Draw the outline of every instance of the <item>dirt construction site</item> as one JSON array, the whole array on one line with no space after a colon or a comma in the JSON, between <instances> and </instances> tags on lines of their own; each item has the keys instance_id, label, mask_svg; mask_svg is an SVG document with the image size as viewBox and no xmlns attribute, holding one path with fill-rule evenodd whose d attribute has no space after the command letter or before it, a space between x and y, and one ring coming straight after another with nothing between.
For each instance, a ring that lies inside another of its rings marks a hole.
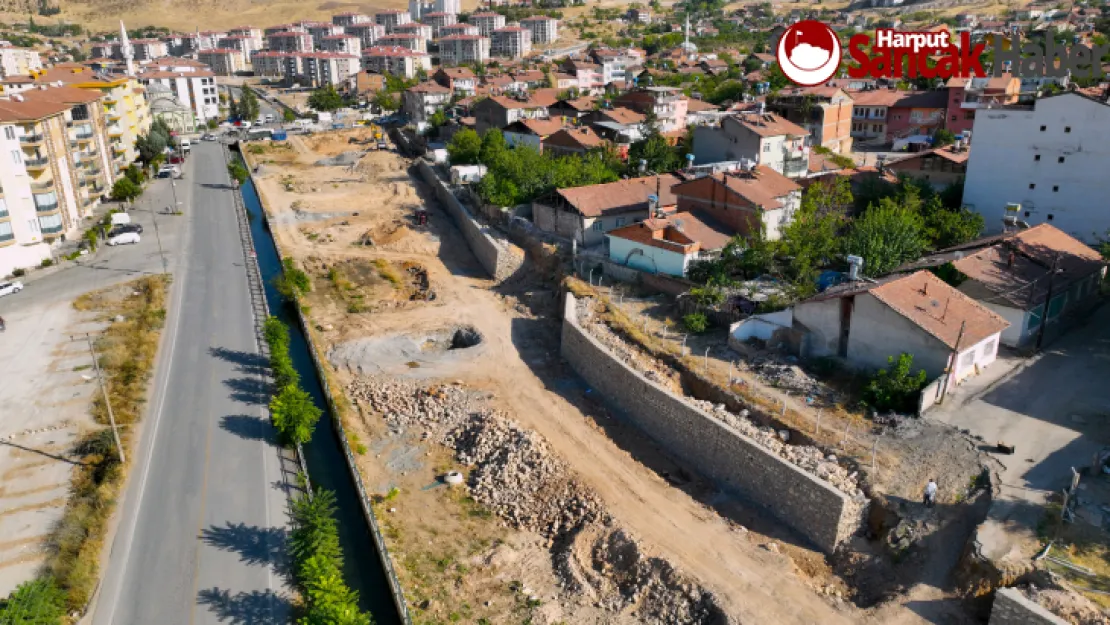
<instances>
[{"instance_id":1,"label":"dirt construction site","mask_svg":"<svg viewBox=\"0 0 1110 625\"><path fill-rule=\"evenodd\" d=\"M412 162L391 150L373 151L368 128L294 137L287 142L243 146L279 248L311 276L313 289L301 303L350 406L346 420L359 461L416 622L555 623L883 623L964 622L965 613L944 585L963 545L967 520L942 506L907 523L938 545L950 541L943 558L907 559L903 568L925 569L924 578L908 579L861 556L830 559L778 524L687 469L622 421L560 360L560 286L543 262L500 285L486 278L461 235L424 183L413 177ZM969 475L979 471L974 451L958 451ZM862 601L859 585L881 584Z\"/></svg>"}]
</instances>

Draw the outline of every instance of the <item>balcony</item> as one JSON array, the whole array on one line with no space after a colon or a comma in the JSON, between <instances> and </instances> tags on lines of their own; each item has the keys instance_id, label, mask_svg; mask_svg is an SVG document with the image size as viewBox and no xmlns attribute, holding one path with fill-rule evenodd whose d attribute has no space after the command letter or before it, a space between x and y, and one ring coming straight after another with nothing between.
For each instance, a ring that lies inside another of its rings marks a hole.
<instances>
[{"instance_id":1,"label":"balcony","mask_svg":"<svg viewBox=\"0 0 1110 625\"><path fill-rule=\"evenodd\" d=\"M40 205L36 203L36 212L41 213L49 213L56 212L59 205L55 199L53 202L46 204Z\"/></svg>"},{"instance_id":2,"label":"balcony","mask_svg":"<svg viewBox=\"0 0 1110 625\"><path fill-rule=\"evenodd\" d=\"M49 180L44 182L31 182L30 186L33 191L50 191L54 189L54 180Z\"/></svg>"},{"instance_id":3,"label":"balcony","mask_svg":"<svg viewBox=\"0 0 1110 625\"><path fill-rule=\"evenodd\" d=\"M108 132L109 136L122 136L123 130L121 126L116 125L108 126Z\"/></svg>"},{"instance_id":4,"label":"balcony","mask_svg":"<svg viewBox=\"0 0 1110 625\"><path fill-rule=\"evenodd\" d=\"M60 224L56 226L40 226L41 232L45 235L54 235L62 232L64 225Z\"/></svg>"},{"instance_id":5,"label":"balcony","mask_svg":"<svg viewBox=\"0 0 1110 625\"><path fill-rule=\"evenodd\" d=\"M27 158L24 160L24 164L27 170L43 170L47 168L49 164L49 159L45 157L38 158Z\"/></svg>"},{"instance_id":6,"label":"balcony","mask_svg":"<svg viewBox=\"0 0 1110 625\"><path fill-rule=\"evenodd\" d=\"M78 179L77 185L82 188L86 187L88 185L88 181L84 178L80 178L82 179Z\"/></svg>"},{"instance_id":7,"label":"balcony","mask_svg":"<svg viewBox=\"0 0 1110 625\"><path fill-rule=\"evenodd\" d=\"M98 168L87 169L87 170L83 172L83 176L87 179L90 178L94 178L98 177L102 170Z\"/></svg>"},{"instance_id":8,"label":"balcony","mask_svg":"<svg viewBox=\"0 0 1110 625\"><path fill-rule=\"evenodd\" d=\"M6 244L14 240L14 232L10 232L5 234L0 234L0 245Z\"/></svg>"},{"instance_id":9,"label":"balcony","mask_svg":"<svg viewBox=\"0 0 1110 625\"><path fill-rule=\"evenodd\" d=\"M26 134L20 137L19 138L20 143L26 145L33 145L40 144L44 141L45 135L40 133L41 134Z\"/></svg>"}]
</instances>

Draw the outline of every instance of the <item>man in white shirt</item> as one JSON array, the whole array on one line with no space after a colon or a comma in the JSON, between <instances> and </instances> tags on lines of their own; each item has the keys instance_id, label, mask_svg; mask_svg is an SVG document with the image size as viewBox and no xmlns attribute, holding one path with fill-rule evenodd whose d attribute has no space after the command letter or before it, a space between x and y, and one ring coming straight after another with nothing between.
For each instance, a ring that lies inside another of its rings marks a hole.
<instances>
[{"instance_id":1,"label":"man in white shirt","mask_svg":"<svg viewBox=\"0 0 1110 625\"><path fill-rule=\"evenodd\" d=\"M924 491L924 505L927 507L934 507L936 502L936 496L938 488L935 478L932 478L927 484Z\"/></svg>"}]
</instances>

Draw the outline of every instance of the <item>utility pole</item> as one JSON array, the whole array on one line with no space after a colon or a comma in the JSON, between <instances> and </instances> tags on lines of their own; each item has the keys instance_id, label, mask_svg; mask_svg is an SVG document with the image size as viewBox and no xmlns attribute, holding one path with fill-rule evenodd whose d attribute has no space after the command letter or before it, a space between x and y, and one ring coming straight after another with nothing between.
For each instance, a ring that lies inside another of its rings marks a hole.
<instances>
[{"instance_id":1,"label":"utility pole","mask_svg":"<svg viewBox=\"0 0 1110 625\"><path fill-rule=\"evenodd\" d=\"M950 360L950 365L946 373L941 394L938 403L943 403L947 393L950 380L957 373L960 346L966 327L966 321L963 321L959 332L956 341Z\"/></svg>"},{"instance_id":2,"label":"utility pole","mask_svg":"<svg viewBox=\"0 0 1110 625\"><path fill-rule=\"evenodd\" d=\"M1050 274L1042 319L1035 347L1038 351L1041 349L1049 319L1049 312L1053 296L1055 275L1059 272L1058 265L1060 255L1058 251L1054 256Z\"/></svg>"},{"instance_id":3,"label":"utility pole","mask_svg":"<svg viewBox=\"0 0 1110 625\"><path fill-rule=\"evenodd\" d=\"M125 456L118 430L111 405L108 390L99 365L91 333L86 333L85 337L92 357L94 369L96 373L100 388L104 398L108 413L110 423L117 448L121 464L125 464Z\"/></svg>"}]
</instances>

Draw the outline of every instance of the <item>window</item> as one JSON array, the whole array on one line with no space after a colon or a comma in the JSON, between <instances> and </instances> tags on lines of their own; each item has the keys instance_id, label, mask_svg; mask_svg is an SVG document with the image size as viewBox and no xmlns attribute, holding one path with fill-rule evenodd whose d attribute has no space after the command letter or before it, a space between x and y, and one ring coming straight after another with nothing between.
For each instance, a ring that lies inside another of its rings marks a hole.
<instances>
[{"instance_id":1,"label":"window","mask_svg":"<svg viewBox=\"0 0 1110 625\"><path fill-rule=\"evenodd\" d=\"M957 121L957 117L956 115L952 115L950 119L950 121L954 121L953 122Z\"/></svg>"},{"instance_id":2,"label":"window","mask_svg":"<svg viewBox=\"0 0 1110 625\"><path fill-rule=\"evenodd\" d=\"M5 126L4 131L5 137L10 140L16 139L14 128L11 126Z\"/></svg>"},{"instance_id":3,"label":"window","mask_svg":"<svg viewBox=\"0 0 1110 625\"><path fill-rule=\"evenodd\" d=\"M973 110L969 110L971 111L966 111L965 114L964 119L967 120L974 120L975 118L975 111Z\"/></svg>"},{"instance_id":4,"label":"window","mask_svg":"<svg viewBox=\"0 0 1110 625\"><path fill-rule=\"evenodd\" d=\"M1040 132L1045 132L1047 127L1044 125L1040 126Z\"/></svg>"},{"instance_id":5,"label":"window","mask_svg":"<svg viewBox=\"0 0 1110 625\"><path fill-rule=\"evenodd\" d=\"M770 144L768 143L764 143L763 146L763 152L769 152L770 150Z\"/></svg>"},{"instance_id":6,"label":"window","mask_svg":"<svg viewBox=\"0 0 1110 625\"><path fill-rule=\"evenodd\" d=\"M1054 215L1052 214L1048 214L1047 216L1047 220L1050 221L1051 221L1054 219Z\"/></svg>"},{"instance_id":7,"label":"window","mask_svg":"<svg viewBox=\"0 0 1110 625\"><path fill-rule=\"evenodd\" d=\"M1042 306L1037 309L1029 312L1029 319L1027 327L1029 330L1036 328L1041 325L1043 308Z\"/></svg>"},{"instance_id":8,"label":"window","mask_svg":"<svg viewBox=\"0 0 1110 625\"><path fill-rule=\"evenodd\" d=\"M1057 192L1059 191L1059 187L1058 185L1054 185L1053 188L1053 192Z\"/></svg>"},{"instance_id":9,"label":"window","mask_svg":"<svg viewBox=\"0 0 1110 625\"><path fill-rule=\"evenodd\" d=\"M1065 157L1062 157L1062 156L1058 158L1058 163L1064 163L1065 161Z\"/></svg>"},{"instance_id":10,"label":"window","mask_svg":"<svg viewBox=\"0 0 1110 625\"><path fill-rule=\"evenodd\" d=\"M1034 156L1034 160L1035 162L1039 162L1041 159L1041 155L1038 154Z\"/></svg>"},{"instance_id":11,"label":"window","mask_svg":"<svg viewBox=\"0 0 1110 625\"><path fill-rule=\"evenodd\" d=\"M1071 132L1071 128L1072 127L1068 126L1066 127L1065 128L1065 133L1069 133Z\"/></svg>"},{"instance_id":12,"label":"window","mask_svg":"<svg viewBox=\"0 0 1110 625\"><path fill-rule=\"evenodd\" d=\"M615 223L615 227L621 227L626 224L625 223L626 219L622 217L617 217Z\"/></svg>"},{"instance_id":13,"label":"window","mask_svg":"<svg viewBox=\"0 0 1110 625\"><path fill-rule=\"evenodd\" d=\"M21 158L19 150L12 150L11 153L12 160L14 164L21 164Z\"/></svg>"},{"instance_id":14,"label":"window","mask_svg":"<svg viewBox=\"0 0 1110 625\"><path fill-rule=\"evenodd\" d=\"M992 340L983 345L981 353L984 358L988 358L994 354L996 349L996 340Z\"/></svg>"},{"instance_id":15,"label":"window","mask_svg":"<svg viewBox=\"0 0 1110 625\"><path fill-rule=\"evenodd\" d=\"M975 360L975 353L973 349L961 355L959 363L959 366L961 369L969 367L973 365Z\"/></svg>"},{"instance_id":16,"label":"window","mask_svg":"<svg viewBox=\"0 0 1110 625\"><path fill-rule=\"evenodd\" d=\"M596 220L592 225L592 229L595 231L599 232L603 231L603 225L601 220Z\"/></svg>"},{"instance_id":17,"label":"window","mask_svg":"<svg viewBox=\"0 0 1110 625\"><path fill-rule=\"evenodd\" d=\"M1036 184L1034 183L1030 183L1028 188L1031 190L1034 190L1036 186Z\"/></svg>"}]
</instances>

